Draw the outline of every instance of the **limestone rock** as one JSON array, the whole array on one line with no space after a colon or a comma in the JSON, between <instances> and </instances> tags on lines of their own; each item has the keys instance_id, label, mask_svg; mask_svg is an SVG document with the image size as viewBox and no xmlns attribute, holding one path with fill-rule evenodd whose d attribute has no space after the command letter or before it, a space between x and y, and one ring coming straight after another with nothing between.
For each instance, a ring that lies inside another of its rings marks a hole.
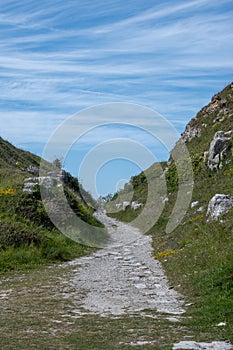
<instances>
[{"instance_id":1,"label":"limestone rock","mask_svg":"<svg viewBox=\"0 0 233 350\"><path fill-rule=\"evenodd\" d=\"M28 172L36 176L39 176L39 168L35 166L31 165L27 168L27 170Z\"/></svg>"},{"instance_id":2,"label":"limestone rock","mask_svg":"<svg viewBox=\"0 0 233 350\"><path fill-rule=\"evenodd\" d=\"M24 183L23 191L24 193L33 194L35 187L36 184L33 182L28 182Z\"/></svg>"},{"instance_id":3,"label":"limestone rock","mask_svg":"<svg viewBox=\"0 0 233 350\"><path fill-rule=\"evenodd\" d=\"M43 177L36 177L26 178L24 181L23 193L24 192L29 194L33 194L34 190L36 185L41 185L45 188L44 189L50 190L54 185L56 181L57 188L58 187L62 184L59 183L60 179L59 177L57 178L53 178L49 176L45 176Z\"/></svg>"},{"instance_id":4,"label":"limestone rock","mask_svg":"<svg viewBox=\"0 0 233 350\"><path fill-rule=\"evenodd\" d=\"M209 154L209 151L204 151L203 155L203 159L204 163L205 163Z\"/></svg>"},{"instance_id":5,"label":"limestone rock","mask_svg":"<svg viewBox=\"0 0 233 350\"><path fill-rule=\"evenodd\" d=\"M181 137L181 141L184 143L191 141L194 137L200 137L201 135L201 129L193 126L191 126L188 124L185 130L182 134Z\"/></svg>"},{"instance_id":6,"label":"limestone rock","mask_svg":"<svg viewBox=\"0 0 233 350\"><path fill-rule=\"evenodd\" d=\"M199 204L199 201L195 201L191 203L191 208L193 208Z\"/></svg>"},{"instance_id":7,"label":"limestone rock","mask_svg":"<svg viewBox=\"0 0 233 350\"><path fill-rule=\"evenodd\" d=\"M123 201L122 206L122 210L125 211L127 207L131 206L131 203L128 201Z\"/></svg>"},{"instance_id":8,"label":"limestone rock","mask_svg":"<svg viewBox=\"0 0 233 350\"><path fill-rule=\"evenodd\" d=\"M131 207L134 211L135 210L139 209L142 205L142 203L133 202L131 203Z\"/></svg>"},{"instance_id":9,"label":"limestone rock","mask_svg":"<svg viewBox=\"0 0 233 350\"><path fill-rule=\"evenodd\" d=\"M207 217L207 221L212 221L216 220L222 215L228 212L233 206L233 197L228 196L230 195L222 194L216 194L210 201L208 207L206 217Z\"/></svg>"},{"instance_id":10,"label":"limestone rock","mask_svg":"<svg viewBox=\"0 0 233 350\"><path fill-rule=\"evenodd\" d=\"M232 345L229 343L221 341L214 341L211 343L202 342L188 341L181 341L181 342L176 344L173 346L173 350L183 349L198 350L229 350L233 349Z\"/></svg>"},{"instance_id":11,"label":"limestone rock","mask_svg":"<svg viewBox=\"0 0 233 350\"><path fill-rule=\"evenodd\" d=\"M203 206L199 207L196 211L199 213L203 212L205 209L205 208L206 207Z\"/></svg>"},{"instance_id":12,"label":"limestone rock","mask_svg":"<svg viewBox=\"0 0 233 350\"><path fill-rule=\"evenodd\" d=\"M230 152L231 145L229 141L230 141L232 133L232 131L225 132L223 131L217 131L210 145L208 161L207 164L210 170L216 170L222 167L222 159L224 155L228 154L229 150Z\"/></svg>"},{"instance_id":13,"label":"limestone rock","mask_svg":"<svg viewBox=\"0 0 233 350\"><path fill-rule=\"evenodd\" d=\"M134 210L136 210L143 206L143 204L142 203L138 203L134 201L132 202L128 201L124 201L121 203L116 203L116 208L118 209L122 209L124 212L128 206L129 207Z\"/></svg>"}]
</instances>

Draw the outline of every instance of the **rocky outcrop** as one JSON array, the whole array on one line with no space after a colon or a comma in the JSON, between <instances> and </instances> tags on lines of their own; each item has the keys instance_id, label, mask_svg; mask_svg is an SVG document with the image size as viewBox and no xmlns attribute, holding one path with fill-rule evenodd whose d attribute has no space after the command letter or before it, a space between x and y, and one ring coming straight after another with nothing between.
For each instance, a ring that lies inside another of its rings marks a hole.
<instances>
[{"instance_id":1,"label":"rocky outcrop","mask_svg":"<svg viewBox=\"0 0 233 350\"><path fill-rule=\"evenodd\" d=\"M216 125L222 122L228 118L232 116L232 106L233 96L232 92L233 88L233 84L231 84L221 92L214 95L212 98L210 103L202 108L198 113L187 125L185 130L181 136L181 142L184 143L190 142L194 137L200 137L204 129L208 128L211 125ZM208 119L211 114L211 121Z\"/></svg>"},{"instance_id":2,"label":"rocky outcrop","mask_svg":"<svg viewBox=\"0 0 233 350\"><path fill-rule=\"evenodd\" d=\"M230 196L225 194L216 194L210 201L208 207L206 216L208 222L217 220L220 216L227 213L233 206L233 197Z\"/></svg>"},{"instance_id":3,"label":"rocky outcrop","mask_svg":"<svg viewBox=\"0 0 233 350\"><path fill-rule=\"evenodd\" d=\"M227 103L227 99L224 97L223 97L221 93L216 93L212 98L210 103L206 106L202 108L201 112L200 112L203 116L208 115L214 112L217 112L217 115L215 121L216 122L221 121L217 119L223 118L226 113L228 112ZM232 96L227 96L230 97Z\"/></svg>"},{"instance_id":4,"label":"rocky outcrop","mask_svg":"<svg viewBox=\"0 0 233 350\"><path fill-rule=\"evenodd\" d=\"M193 126L190 126L190 124L188 124L184 132L182 133L181 138L181 142L186 143L186 142L190 142L194 137L200 137L201 135L201 129L197 127Z\"/></svg>"},{"instance_id":5,"label":"rocky outcrop","mask_svg":"<svg viewBox=\"0 0 233 350\"><path fill-rule=\"evenodd\" d=\"M122 206L122 210L125 211L127 207L131 206L131 203L128 201L123 201Z\"/></svg>"},{"instance_id":6,"label":"rocky outcrop","mask_svg":"<svg viewBox=\"0 0 233 350\"><path fill-rule=\"evenodd\" d=\"M227 132L221 131L216 132L215 136L210 145L208 161L207 164L209 169L213 171L214 170L221 169L222 167L222 161L223 157L227 155L229 152L232 146L230 141L232 136L232 132L231 130Z\"/></svg>"},{"instance_id":7,"label":"rocky outcrop","mask_svg":"<svg viewBox=\"0 0 233 350\"><path fill-rule=\"evenodd\" d=\"M34 176L39 176L39 168L35 166L31 165L27 168L27 171L31 174L36 175Z\"/></svg>"},{"instance_id":8,"label":"rocky outcrop","mask_svg":"<svg viewBox=\"0 0 233 350\"><path fill-rule=\"evenodd\" d=\"M201 213L206 209L204 208L206 207L203 206L199 207L196 211L196 212Z\"/></svg>"},{"instance_id":9,"label":"rocky outcrop","mask_svg":"<svg viewBox=\"0 0 233 350\"><path fill-rule=\"evenodd\" d=\"M181 341L173 346L173 350L184 349L189 350L187 349L194 350L228 350L233 349L233 347L230 343L223 341L214 341L210 343L205 342L185 341Z\"/></svg>"},{"instance_id":10,"label":"rocky outcrop","mask_svg":"<svg viewBox=\"0 0 233 350\"><path fill-rule=\"evenodd\" d=\"M135 210L139 209L142 205L142 203L133 202L131 203L131 207L134 211Z\"/></svg>"},{"instance_id":11,"label":"rocky outcrop","mask_svg":"<svg viewBox=\"0 0 233 350\"><path fill-rule=\"evenodd\" d=\"M26 178L24 181L23 193L24 192L29 194L33 194L37 185L43 186L43 188L49 190L55 185L58 186L56 187L62 186L61 179L62 181L62 177L60 175L56 177L47 176L41 177L36 177Z\"/></svg>"},{"instance_id":12,"label":"rocky outcrop","mask_svg":"<svg viewBox=\"0 0 233 350\"><path fill-rule=\"evenodd\" d=\"M33 182L29 182L29 179L25 179L24 188L23 186L23 191L24 193L33 194L36 188L36 186L38 183Z\"/></svg>"},{"instance_id":13,"label":"rocky outcrop","mask_svg":"<svg viewBox=\"0 0 233 350\"><path fill-rule=\"evenodd\" d=\"M128 201L124 201L121 203L117 203L116 206L117 209L122 209L120 210L124 211L129 207L134 210L138 210L143 205L142 203L138 203L134 201L132 202Z\"/></svg>"},{"instance_id":14,"label":"rocky outcrop","mask_svg":"<svg viewBox=\"0 0 233 350\"><path fill-rule=\"evenodd\" d=\"M195 201L193 202L192 202L190 206L192 207L190 208L192 208L196 207L199 203L199 201Z\"/></svg>"},{"instance_id":15,"label":"rocky outcrop","mask_svg":"<svg viewBox=\"0 0 233 350\"><path fill-rule=\"evenodd\" d=\"M181 138L181 142L185 143L190 142L193 138L197 137L201 137L202 129L207 127L207 125L204 121L207 116L215 111L217 114L216 118L216 122L220 120L223 116L228 111L226 107L227 102L226 99L222 98L220 94L216 94L208 105L202 108L200 112L198 113L196 117L195 117L188 123L184 132L182 133Z\"/></svg>"}]
</instances>

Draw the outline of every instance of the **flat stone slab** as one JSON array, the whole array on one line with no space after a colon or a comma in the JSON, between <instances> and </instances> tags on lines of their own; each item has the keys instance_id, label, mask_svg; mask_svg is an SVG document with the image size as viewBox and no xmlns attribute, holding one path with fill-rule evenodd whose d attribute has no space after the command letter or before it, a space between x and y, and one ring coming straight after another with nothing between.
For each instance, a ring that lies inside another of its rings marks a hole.
<instances>
[{"instance_id":1,"label":"flat stone slab","mask_svg":"<svg viewBox=\"0 0 233 350\"><path fill-rule=\"evenodd\" d=\"M218 341L214 341L210 343L203 342L187 341L181 341L180 343L174 344L173 349L174 350L182 349L189 350L229 350L233 349L233 347L230 343L226 342Z\"/></svg>"}]
</instances>

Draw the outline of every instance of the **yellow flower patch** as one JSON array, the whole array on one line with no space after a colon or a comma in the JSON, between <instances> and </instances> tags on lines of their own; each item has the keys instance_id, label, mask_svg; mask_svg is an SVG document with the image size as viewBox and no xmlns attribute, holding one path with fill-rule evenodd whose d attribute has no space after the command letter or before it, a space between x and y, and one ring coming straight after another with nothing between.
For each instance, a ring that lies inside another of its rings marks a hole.
<instances>
[{"instance_id":1,"label":"yellow flower patch","mask_svg":"<svg viewBox=\"0 0 233 350\"><path fill-rule=\"evenodd\" d=\"M195 217L189 219L188 222L192 222L191 223L202 219L204 216L202 213L201 215L199 215Z\"/></svg>"},{"instance_id":2,"label":"yellow flower patch","mask_svg":"<svg viewBox=\"0 0 233 350\"><path fill-rule=\"evenodd\" d=\"M3 189L0 187L0 195L10 195L15 194L15 190L11 188Z\"/></svg>"},{"instance_id":3,"label":"yellow flower patch","mask_svg":"<svg viewBox=\"0 0 233 350\"><path fill-rule=\"evenodd\" d=\"M164 252L159 252L156 256L155 254L155 259L160 259L166 257L167 257L178 252L178 250L171 250Z\"/></svg>"}]
</instances>

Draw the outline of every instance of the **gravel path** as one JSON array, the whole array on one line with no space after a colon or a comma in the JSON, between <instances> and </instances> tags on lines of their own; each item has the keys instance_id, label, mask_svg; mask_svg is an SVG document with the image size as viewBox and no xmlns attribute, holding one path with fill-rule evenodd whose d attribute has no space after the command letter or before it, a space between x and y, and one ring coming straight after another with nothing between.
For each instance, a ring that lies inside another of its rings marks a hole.
<instances>
[{"instance_id":1,"label":"gravel path","mask_svg":"<svg viewBox=\"0 0 233 350\"><path fill-rule=\"evenodd\" d=\"M157 311L156 316L152 316L157 318L162 316L173 322L179 321L179 317L185 312L182 297L169 285L161 265L159 261L155 260L152 254L151 237L142 235L139 230L132 226L115 220L106 216L104 212L100 212L95 215L106 227L110 235L110 242L105 248L88 257L84 257L76 260L71 263L74 267L74 276L71 282L74 290L78 291L78 295L74 292L73 296L76 301L76 310L73 311L81 317L86 314L96 314L102 316L116 316L126 314L133 314L138 313L142 316L150 316L150 311ZM226 342L199 343L194 341L181 341L180 343L174 344L173 349L214 350L223 350L232 349L232 345ZM145 342L139 342L134 345L146 345ZM154 344L151 341L146 344Z\"/></svg>"},{"instance_id":2,"label":"gravel path","mask_svg":"<svg viewBox=\"0 0 233 350\"><path fill-rule=\"evenodd\" d=\"M144 314L145 310L155 310L160 313L171 315L172 320L175 320L175 315L181 315L184 311L182 298L174 289L170 288L160 263L152 257L151 237L143 235L135 228L127 224L122 223L108 217L103 212L97 214L99 220L103 222L108 229L111 238L108 246L101 250L90 256L75 260L72 264L78 264L72 283L73 287L78 291L82 290L84 297L79 298L76 296L77 307L81 307L85 312L103 315L119 315L139 312Z\"/></svg>"}]
</instances>

